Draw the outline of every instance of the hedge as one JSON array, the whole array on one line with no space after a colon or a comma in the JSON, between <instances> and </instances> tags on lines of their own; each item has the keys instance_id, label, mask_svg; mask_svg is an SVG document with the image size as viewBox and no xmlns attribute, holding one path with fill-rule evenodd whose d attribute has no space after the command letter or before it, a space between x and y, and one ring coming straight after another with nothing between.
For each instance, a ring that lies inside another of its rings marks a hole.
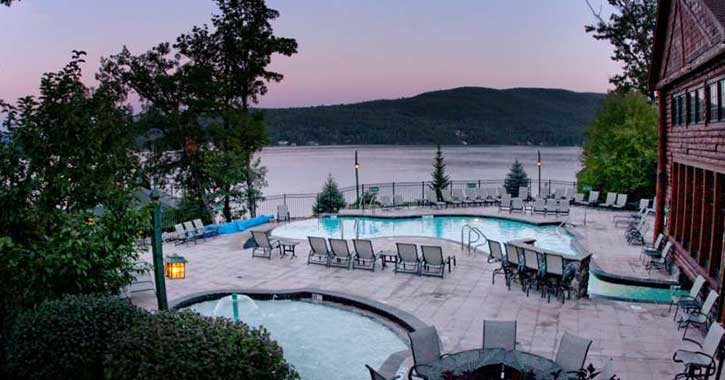
<instances>
[{"instance_id":1,"label":"hedge","mask_svg":"<svg viewBox=\"0 0 725 380\"><path fill-rule=\"evenodd\" d=\"M140 379L233 379L290 380L299 378L298 374L284 359L282 350L264 329L252 328L245 324L227 319L205 317L189 311L148 313L118 298L86 296L70 296L58 301L46 302L36 309L23 312L11 327L5 344L8 375L11 379L79 379Z\"/></svg>"}]
</instances>

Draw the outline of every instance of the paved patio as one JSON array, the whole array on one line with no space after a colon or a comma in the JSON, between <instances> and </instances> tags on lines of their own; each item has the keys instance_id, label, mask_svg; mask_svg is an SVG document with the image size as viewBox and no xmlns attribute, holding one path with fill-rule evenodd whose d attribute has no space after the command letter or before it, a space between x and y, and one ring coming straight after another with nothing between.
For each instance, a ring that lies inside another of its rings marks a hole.
<instances>
[{"instance_id":1,"label":"paved patio","mask_svg":"<svg viewBox=\"0 0 725 380\"><path fill-rule=\"evenodd\" d=\"M444 279L395 274L389 269L372 273L367 271L351 271L306 264L307 244L303 243L297 248L298 258L292 260L274 255L272 259L252 258L249 250L241 250L241 244L251 235L247 232L207 240L196 245L175 246L171 243L164 246L166 254L179 253L189 260L187 277L183 280L167 280L169 300L202 291L229 288L286 289L307 287L338 291L364 297L390 305L412 314L426 323L436 326L441 334L446 353L479 347L482 339L482 320L487 319L518 320L518 347L548 357L553 357L560 337L566 331L594 340L588 360L598 366L612 357L618 375L623 379L643 380L671 378L679 368L671 362L672 353L679 347L694 348L683 343L666 305L621 302L601 299L572 299L563 304L553 301L549 303L534 294L527 298L516 284L508 292L500 276L495 286L491 284L491 273L497 264L488 264L482 255L464 253L458 244L434 239L416 238L382 238L372 240L376 249L392 249L396 241L440 244L448 255L456 254L458 265ZM627 246L620 231L611 225L612 211L586 209L586 225L584 225L584 208L574 208L569 222L578 226L573 228L582 238L582 244L595 254L595 261L606 270L630 276L647 276L639 263L639 248ZM155 309L154 293L149 292L134 294L133 302L148 309ZM442 209L441 213L498 214L493 208ZM525 216L529 218L552 221L553 217ZM431 212L427 210L410 209L405 212ZM260 227L267 230L274 225Z\"/></svg>"}]
</instances>

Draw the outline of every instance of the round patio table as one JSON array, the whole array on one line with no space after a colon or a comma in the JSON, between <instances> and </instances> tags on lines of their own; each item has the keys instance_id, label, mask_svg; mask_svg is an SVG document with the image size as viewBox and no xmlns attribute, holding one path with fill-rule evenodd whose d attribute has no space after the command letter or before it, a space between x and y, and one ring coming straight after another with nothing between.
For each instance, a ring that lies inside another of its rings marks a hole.
<instances>
[{"instance_id":1,"label":"round patio table","mask_svg":"<svg viewBox=\"0 0 725 380\"><path fill-rule=\"evenodd\" d=\"M476 380L493 379L550 380L570 379L569 375L563 372L560 366L550 359L534 354L517 350L511 351L498 348L492 349L479 349L450 354L426 366L416 367L417 374L428 380ZM504 376L500 377L503 371Z\"/></svg>"}]
</instances>

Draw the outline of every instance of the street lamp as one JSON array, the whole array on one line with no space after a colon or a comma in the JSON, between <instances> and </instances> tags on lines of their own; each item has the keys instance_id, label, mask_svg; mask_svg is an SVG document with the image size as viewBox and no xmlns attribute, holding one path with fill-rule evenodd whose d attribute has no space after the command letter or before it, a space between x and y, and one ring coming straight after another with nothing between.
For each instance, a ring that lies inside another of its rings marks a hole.
<instances>
[{"instance_id":1,"label":"street lamp","mask_svg":"<svg viewBox=\"0 0 725 380\"><path fill-rule=\"evenodd\" d=\"M152 252L156 290L158 310L168 310L167 298L164 275L164 267L162 247L161 224L162 215L161 217L160 195L157 187L156 180L154 180L153 189L150 196L154 206L152 217L152 224L153 228L152 239Z\"/></svg>"},{"instance_id":2,"label":"street lamp","mask_svg":"<svg viewBox=\"0 0 725 380\"><path fill-rule=\"evenodd\" d=\"M359 181L359 170L360 166L358 160L358 152L359 151L355 150L355 160L354 167L355 171L356 189L356 194L357 204L359 208L361 207L360 202Z\"/></svg>"},{"instance_id":3,"label":"street lamp","mask_svg":"<svg viewBox=\"0 0 725 380\"><path fill-rule=\"evenodd\" d=\"M537 159L536 164L538 171L538 196L541 197L541 169L542 163L541 159L540 150L537 150Z\"/></svg>"}]
</instances>

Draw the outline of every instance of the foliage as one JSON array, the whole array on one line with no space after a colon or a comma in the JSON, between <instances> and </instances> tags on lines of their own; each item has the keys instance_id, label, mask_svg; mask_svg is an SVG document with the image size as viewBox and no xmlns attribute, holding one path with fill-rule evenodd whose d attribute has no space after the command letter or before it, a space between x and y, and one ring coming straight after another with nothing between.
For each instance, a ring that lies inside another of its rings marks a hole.
<instances>
[{"instance_id":1,"label":"foliage","mask_svg":"<svg viewBox=\"0 0 725 380\"><path fill-rule=\"evenodd\" d=\"M94 380L103 378L104 370L103 360L118 335L122 334L146 314L126 301L115 298L87 296L67 296L59 300L43 303L38 308L21 313L11 329L8 339L7 362L8 373L14 378L31 380L54 379Z\"/></svg>"},{"instance_id":2,"label":"foliage","mask_svg":"<svg viewBox=\"0 0 725 380\"><path fill-rule=\"evenodd\" d=\"M346 203L343 195L339 190L338 185L330 173L326 181L323 186L322 191L318 193L313 208L313 213L316 215L324 213L337 213L341 208L345 207Z\"/></svg>"},{"instance_id":3,"label":"foliage","mask_svg":"<svg viewBox=\"0 0 725 380\"><path fill-rule=\"evenodd\" d=\"M7 272L0 290L0 305L4 308L28 306L65 293L114 293L130 282L132 266L138 254L133 242L144 228L144 215L134 209L132 194L137 185L138 165L132 149L135 134L131 127L131 116L128 109L117 106L120 96L116 89L102 82L93 92L81 83L81 68L84 52L75 52L70 63L59 72L45 74L41 81L40 98L24 97L15 105L0 103L0 112L6 116L3 125L8 131L8 141L0 145L0 228L0 271Z\"/></svg>"},{"instance_id":4,"label":"foliage","mask_svg":"<svg viewBox=\"0 0 725 380\"><path fill-rule=\"evenodd\" d=\"M298 379L298 375L284 359L282 350L263 328L259 329L227 319L207 318L188 311L151 313L138 309L127 302L116 298L98 298L90 296L76 296L42 304L36 309L23 312L13 326L7 346L7 360L10 379L148 379L159 378L188 379Z\"/></svg>"},{"instance_id":5,"label":"foliage","mask_svg":"<svg viewBox=\"0 0 725 380\"><path fill-rule=\"evenodd\" d=\"M433 164L432 180L429 186L435 193L438 201L443 201L443 192L450 184L449 176L446 173L446 167L445 158L441 150L440 145L437 145L437 148Z\"/></svg>"},{"instance_id":6,"label":"foliage","mask_svg":"<svg viewBox=\"0 0 725 380\"><path fill-rule=\"evenodd\" d=\"M467 87L448 90L429 92L409 98L373 101L352 104L281 109L263 109L271 143L282 141L299 145L330 144L396 144L400 145L423 144L433 145L478 144L535 145L581 145L583 130L591 121L605 94L577 93L564 90L520 88L502 90Z\"/></svg>"},{"instance_id":7,"label":"foliage","mask_svg":"<svg viewBox=\"0 0 725 380\"><path fill-rule=\"evenodd\" d=\"M636 90L653 100L653 95L648 88L648 73L651 62L654 42L657 0L607 0L608 4L616 10L605 21L601 14L601 9L597 11L592 7L590 0L586 0L588 5L597 21L595 25L586 25L585 29L587 33L592 33L595 39L608 41L614 46L613 60L623 64L623 73L617 74L610 78L610 82L614 85L617 91L625 92Z\"/></svg>"},{"instance_id":8,"label":"foliage","mask_svg":"<svg viewBox=\"0 0 725 380\"><path fill-rule=\"evenodd\" d=\"M504 186L509 194L510 194L514 197L519 197L519 187L529 187L529 179L524 169L522 164L517 160L515 160L511 167L509 172L504 182Z\"/></svg>"},{"instance_id":9,"label":"foliage","mask_svg":"<svg viewBox=\"0 0 725 380\"><path fill-rule=\"evenodd\" d=\"M13 2L21 1L19 0L0 0L0 5L5 5L9 7Z\"/></svg>"},{"instance_id":10,"label":"foliage","mask_svg":"<svg viewBox=\"0 0 725 380\"><path fill-rule=\"evenodd\" d=\"M277 11L267 7L264 0L215 0L220 12L211 17L212 26L196 26L187 34L180 35L174 44L162 43L142 55L134 55L124 47L120 53L102 60L103 68L97 77L116 84L121 89L134 92L150 105L147 110L148 119L141 124L159 130L160 137L154 140L155 172L183 186L187 196L197 198L205 204L208 211L217 203L223 203L225 217L230 218L233 203L241 198L247 201L247 207L253 215L256 207L255 201L264 172L252 156L266 143L262 114L248 115L249 104L254 103L267 92L267 82L280 82L284 75L267 69L273 54L291 55L296 53L297 43L292 39L275 36L270 23L280 15ZM240 183L245 183L246 189L240 190ZM179 153L168 154L171 150Z\"/></svg>"},{"instance_id":11,"label":"foliage","mask_svg":"<svg viewBox=\"0 0 725 380\"><path fill-rule=\"evenodd\" d=\"M611 93L604 102L593 123L585 133L588 139L583 148L582 159L583 168L578 174L579 186L588 185L603 192L611 192L628 193L633 200L642 197L653 197L655 189L657 153L657 110L645 97L638 93L632 92L624 94Z\"/></svg>"}]
</instances>

